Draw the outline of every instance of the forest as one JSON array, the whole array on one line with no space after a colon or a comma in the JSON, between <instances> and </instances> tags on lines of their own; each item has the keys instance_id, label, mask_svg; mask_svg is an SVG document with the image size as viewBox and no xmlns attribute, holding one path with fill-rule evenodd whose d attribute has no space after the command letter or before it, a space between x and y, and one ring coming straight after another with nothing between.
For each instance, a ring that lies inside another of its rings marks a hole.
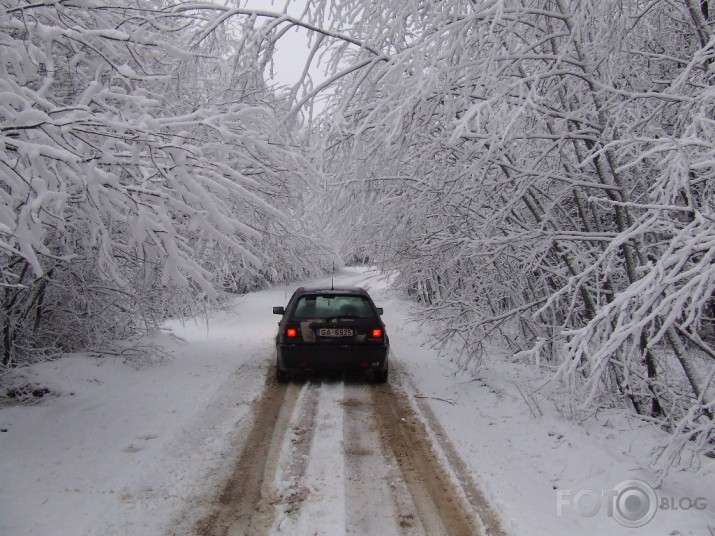
<instances>
[{"instance_id":1,"label":"forest","mask_svg":"<svg viewBox=\"0 0 715 536\"><path fill-rule=\"evenodd\" d=\"M1 314L0 374L28 363L80 350L100 354L140 351L133 343L171 317L196 315L231 294L324 274L346 263L366 262L396 275L395 286L421 304L422 317L436 327L440 343L462 347L461 368L478 367L495 344L508 349L510 359L548 370L577 420L604 408L621 408L672 433L672 441L658 456L663 468L682 457L685 445L715 456L715 28L709 0L297 0L216 3L157 0L0 0L0 210ZM283 38L299 30L307 37L303 73L288 86L267 82Z\"/></svg>"}]
</instances>

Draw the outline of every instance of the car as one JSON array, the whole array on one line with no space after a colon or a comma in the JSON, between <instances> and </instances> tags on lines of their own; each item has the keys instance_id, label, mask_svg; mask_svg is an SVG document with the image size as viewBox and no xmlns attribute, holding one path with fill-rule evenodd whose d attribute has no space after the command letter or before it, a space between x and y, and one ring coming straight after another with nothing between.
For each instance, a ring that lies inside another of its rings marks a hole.
<instances>
[{"instance_id":1,"label":"car","mask_svg":"<svg viewBox=\"0 0 715 536\"><path fill-rule=\"evenodd\" d=\"M358 371L369 373L375 382L384 383L388 378L389 339L381 317L383 310L377 307L366 290L358 287L334 287L301 287L295 291L285 307L273 307L273 313L282 316L276 338L277 378L279 382L287 382L298 373L337 371L349 372Z\"/></svg>"}]
</instances>

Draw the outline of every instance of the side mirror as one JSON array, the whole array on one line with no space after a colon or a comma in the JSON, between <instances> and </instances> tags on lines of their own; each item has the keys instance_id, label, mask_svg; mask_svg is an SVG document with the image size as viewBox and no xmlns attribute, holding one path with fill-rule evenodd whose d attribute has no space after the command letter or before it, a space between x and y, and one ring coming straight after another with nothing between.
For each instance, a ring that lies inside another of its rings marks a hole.
<instances>
[{"instance_id":1,"label":"side mirror","mask_svg":"<svg viewBox=\"0 0 715 536\"><path fill-rule=\"evenodd\" d=\"M376 308L379 315L383 315L383 309L382 307L378 307Z\"/></svg>"},{"instance_id":2,"label":"side mirror","mask_svg":"<svg viewBox=\"0 0 715 536\"><path fill-rule=\"evenodd\" d=\"M285 313L285 308L281 306L279 307L273 307L273 314L282 315L286 314Z\"/></svg>"}]
</instances>

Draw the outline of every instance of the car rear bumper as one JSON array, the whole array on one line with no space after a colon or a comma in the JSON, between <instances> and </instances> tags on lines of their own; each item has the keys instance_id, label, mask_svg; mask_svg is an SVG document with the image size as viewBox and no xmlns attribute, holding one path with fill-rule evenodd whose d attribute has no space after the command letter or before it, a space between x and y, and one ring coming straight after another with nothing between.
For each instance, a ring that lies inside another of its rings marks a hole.
<instances>
[{"instance_id":1,"label":"car rear bumper","mask_svg":"<svg viewBox=\"0 0 715 536\"><path fill-rule=\"evenodd\" d=\"M356 370L375 369L384 370L387 365L389 347L385 345L311 345L307 344L297 345L284 345L278 344L277 348L278 366L283 370Z\"/></svg>"}]
</instances>

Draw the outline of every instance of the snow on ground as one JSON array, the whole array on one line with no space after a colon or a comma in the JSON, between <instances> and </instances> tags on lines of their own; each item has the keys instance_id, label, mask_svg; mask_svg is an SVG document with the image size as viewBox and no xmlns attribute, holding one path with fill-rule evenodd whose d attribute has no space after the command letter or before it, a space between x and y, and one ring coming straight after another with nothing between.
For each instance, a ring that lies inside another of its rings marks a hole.
<instances>
[{"instance_id":1,"label":"snow on ground","mask_svg":"<svg viewBox=\"0 0 715 536\"><path fill-rule=\"evenodd\" d=\"M174 356L160 365L136 369L115 358L69 357L34 367L31 372L37 384L45 384L60 396L49 396L33 407L2 407L0 420L0 454L0 534L7 536L58 535L160 534L192 502L212 491L212 481L219 480L223 467L232 463L222 457L230 450L240 424L250 413L250 405L262 389L271 355L272 333L276 323L270 307L283 302L283 288L239 298L223 311L211 314L209 328L200 321L169 325L185 342L164 340L165 350Z\"/></svg>"},{"instance_id":2,"label":"snow on ground","mask_svg":"<svg viewBox=\"0 0 715 536\"><path fill-rule=\"evenodd\" d=\"M277 319L271 313L271 306L285 304L294 286L267 290L236 298L222 310L209 315L208 327L200 321L166 325L183 340L158 339L172 357L161 364L137 369L116 358L68 357L28 369L28 378L53 391L32 406L3 405L0 412L0 534L6 536L156 535L186 533L232 466L230 455L240 443L251 405L261 391L274 356L273 341ZM506 530L515 535L632 534L715 535L715 460L688 471L673 471L656 491L658 504L707 506L703 509L658 509L653 520L643 528L627 529L609 516L606 503L591 517L580 516L566 499L581 492L583 511L592 505L588 501L628 479L656 480L646 464L654 445L665 437L618 412L601 414L579 425L568 419L567 404L556 405L539 392L549 376L526 365L505 361L496 349L493 359L470 371L459 371L457 365L431 348L429 327L409 321L409 314L416 306L396 297L380 273L350 268L336 278L336 284L357 284L367 287L385 311L384 319L392 342L393 381L409 392L428 423L433 417L444 434L502 518ZM322 482L325 504L315 500L303 506L312 510L292 529L304 535L344 525L345 513L340 479L330 473L330 467L340 463L332 451L341 441L340 411L321 405L320 445L308 462L310 479ZM557 490L562 490L562 517L557 516ZM316 525L303 526L312 517Z\"/></svg>"}]
</instances>

